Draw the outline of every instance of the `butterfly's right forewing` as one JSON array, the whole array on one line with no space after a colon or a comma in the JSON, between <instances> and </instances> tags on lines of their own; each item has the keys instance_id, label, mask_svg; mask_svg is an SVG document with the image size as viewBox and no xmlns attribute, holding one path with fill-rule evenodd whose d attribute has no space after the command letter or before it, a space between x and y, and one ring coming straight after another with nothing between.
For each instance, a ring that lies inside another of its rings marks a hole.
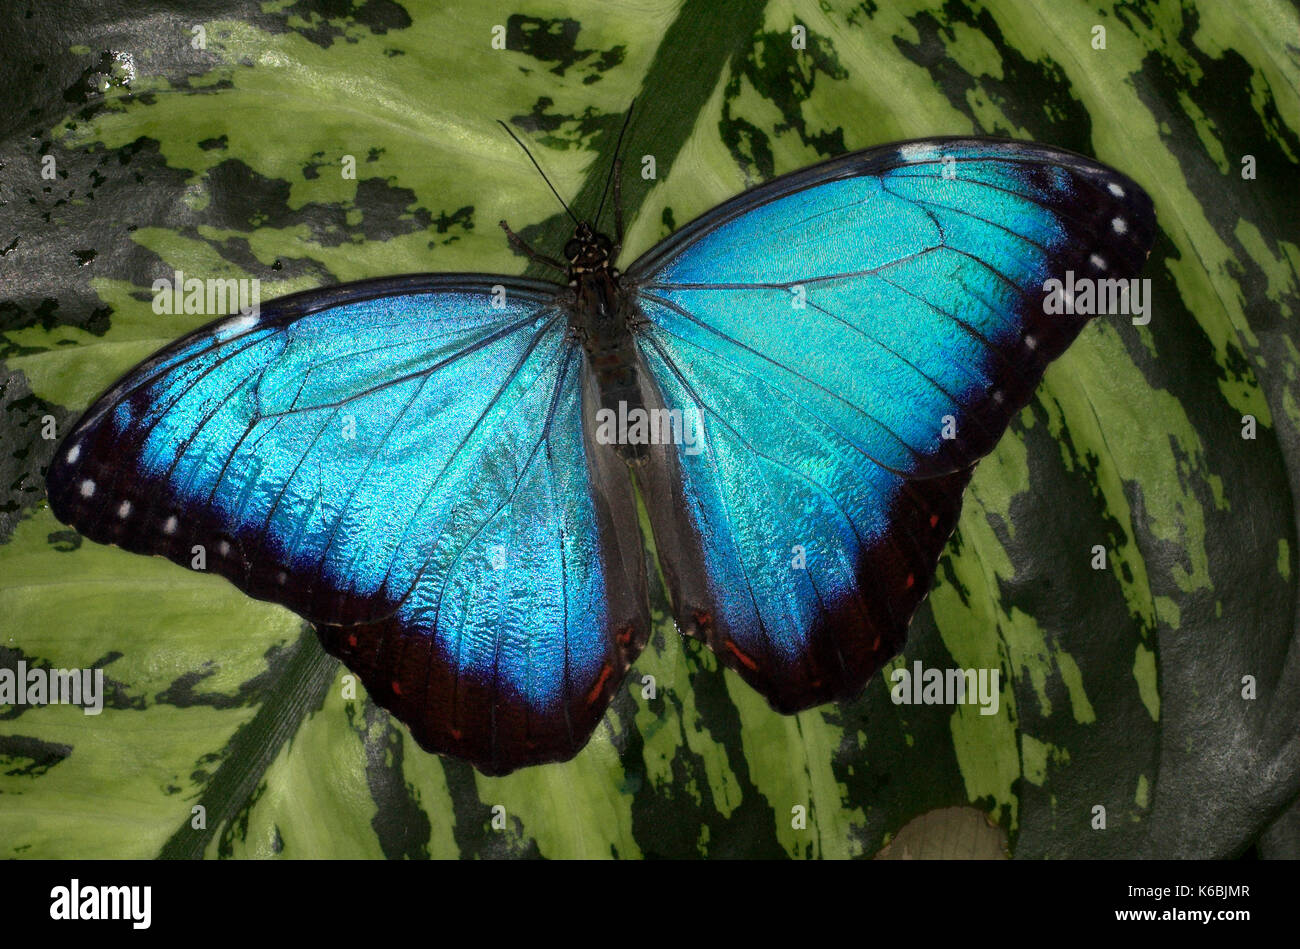
<instances>
[{"instance_id":1,"label":"butterfly's right forewing","mask_svg":"<svg viewBox=\"0 0 1300 949\"><path fill-rule=\"evenodd\" d=\"M975 462L993 448L1012 416L1031 396L1047 365L1074 339L1093 312L1052 312L1046 289L1051 279L1126 280L1136 276L1155 238L1151 201L1132 180L1091 160L1049 147L997 140L951 139L915 142L855 153L768 183L721 205L673 236L627 270L646 323L637 331L647 402L697 420L704 434L698 444L656 446L640 475L679 626L707 641L720 658L786 712L854 694L901 647L910 618L928 589Z\"/></svg>"}]
</instances>

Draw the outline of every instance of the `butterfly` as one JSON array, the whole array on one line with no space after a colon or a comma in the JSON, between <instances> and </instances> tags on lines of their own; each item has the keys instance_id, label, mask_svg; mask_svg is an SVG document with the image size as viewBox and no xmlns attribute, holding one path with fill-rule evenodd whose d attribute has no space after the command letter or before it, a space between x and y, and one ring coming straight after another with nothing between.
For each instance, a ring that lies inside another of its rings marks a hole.
<instances>
[{"instance_id":1,"label":"butterfly","mask_svg":"<svg viewBox=\"0 0 1300 949\"><path fill-rule=\"evenodd\" d=\"M512 245L562 274L562 283L500 275L439 273L372 279L293 294L191 333L139 365L96 401L60 443L46 475L52 513L90 539L192 566L196 555L247 594L295 610L426 750L467 760L488 775L573 756L585 745L647 640L651 622L637 499L645 504L675 621L785 714L853 696L903 645L911 616L928 591L976 462L992 449L1045 372L1092 317L1062 304L1050 281L1129 280L1141 270L1156 233L1152 201L1131 179L1093 160L1046 145L985 138L930 138L850 153L764 183L718 205L618 271L623 229L615 174L616 235L579 220L560 260L534 252L507 228Z\"/></svg>"}]
</instances>

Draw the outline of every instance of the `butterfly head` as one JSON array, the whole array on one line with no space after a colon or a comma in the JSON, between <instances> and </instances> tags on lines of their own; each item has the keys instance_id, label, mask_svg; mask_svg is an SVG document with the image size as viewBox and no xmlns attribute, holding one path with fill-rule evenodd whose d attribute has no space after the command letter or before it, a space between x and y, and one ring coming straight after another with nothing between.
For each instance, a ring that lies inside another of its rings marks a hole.
<instances>
[{"instance_id":1,"label":"butterfly head","mask_svg":"<svg viewBox=\"0 0 1300 949\"><path fill-rule=\"evenodd\" d=\"M610 258L613 250L612 242L607 236L595 230L590 223L584 222L578 225L573 236L565 245L564 254L569 263L571 276L608 268L612 262Z\"/></svg>"}]
</instances>

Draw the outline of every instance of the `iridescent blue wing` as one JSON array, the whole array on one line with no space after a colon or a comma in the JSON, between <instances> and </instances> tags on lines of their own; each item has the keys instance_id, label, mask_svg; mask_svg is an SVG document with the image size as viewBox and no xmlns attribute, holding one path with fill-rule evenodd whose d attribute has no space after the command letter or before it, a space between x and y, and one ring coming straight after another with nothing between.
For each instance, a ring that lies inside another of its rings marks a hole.
<instances>
[{"instance_id":1,"label":"iridescent blue wing","mask_svg":"<svg viewBox=\"0 0 1300 949\"><path fill-rule=\"evenodd\" d=\"M190 335L135 369L94 405L64 440L47 474L53 513L93 540L167 558L217 571L250 595L283 603L315 624L325 645L361 676L373 698L401 718L424 748L467 758L488 773L501 773L528 763L570 757L585 743L646 635L648 620L635 507L625 466L585 436L582 352L565 338L567 320L552 285L503 277L431 275L370 281L290 296Z\"/></svg>"},{"instance_id":2,"label":"iridescent blue wing","mask_svg":"<svg viewBox=\"0 0 1300 949\"><path fill-rule=\"evenodd\" d=\"M914 142L856 153L783 177L726 202L664 242L630 268L627 274L646 319L637 336L648 401L700 418L704 450L659 449L639 473L680 628L705 640L720 657L785 712L852 695L902 645L910 618L931 584L938 557L955 524L972 465L995 445L1014 413L1029 400L1047 365L1073 340L1090 317L1047 314L1048 278L1128 279L1139 271L1154 238L1152 202L1130 179L1091 160L1053 148L1017 142L951 139Z\"/></svg>"}]
</instances>

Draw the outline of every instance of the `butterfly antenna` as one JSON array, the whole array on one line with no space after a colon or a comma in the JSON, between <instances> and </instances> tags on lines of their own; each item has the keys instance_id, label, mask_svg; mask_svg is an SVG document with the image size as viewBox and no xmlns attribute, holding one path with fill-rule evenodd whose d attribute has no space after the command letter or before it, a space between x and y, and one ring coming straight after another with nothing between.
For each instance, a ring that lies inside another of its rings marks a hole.
<instances>
[{"instance_id":1,"label":"butterfly antenna","mask_svg":"<svg viewBox=\"0 0 1300 949\"><path fill-rule=\"evenodd\" d=\"M580 223L543 171L535 158L519 138L504 121L498 120L498 122L527 155L532 163L575 225Z\"/></svg>"},{"instance_id":2,"label":"butterfly antenna","mask_svg":"<svg viewBox=\"0 0 1300 949\"><path fill-rule=\"evenodd\" d=\"M629 105L625 119L617 139L613 158L607 178L593 223L598 225L603 208L613 176L614 170L617 165L622 142L635 104L635 99Z\"/></svg>"}]
</instances>

